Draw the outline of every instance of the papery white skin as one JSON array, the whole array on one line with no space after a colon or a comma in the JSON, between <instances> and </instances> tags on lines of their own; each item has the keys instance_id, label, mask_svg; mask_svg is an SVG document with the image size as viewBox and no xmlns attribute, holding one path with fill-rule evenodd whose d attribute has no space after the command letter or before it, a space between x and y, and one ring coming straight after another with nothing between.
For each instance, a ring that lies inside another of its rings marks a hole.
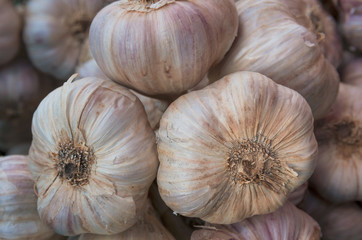
<instances>
[{"instance_id":1,"label":"papery white skin","mask_svg":"<svg viewBox=\"0 0 362 240\"><path fill-rule=\"evenodd\" d=\"M229 225L206 225L204 229L194 231L192 235L191 240L227 239L244 240L296 240L298 239L319 240L321 236L321 231L317 222L307 214L296 207L291 202L286 202L286 204L275 212L269 214L256 216L249 218L241 222Z\"/></svg>"},{"instance_id":2,"label":"papery white skin","mask_svg":"<svg viewBox=\"0 0 362 240\"><path fill-rule=\"evenodd\" d=\"M148 189L155 177L158 164L154 133L150 127L142 104L131 92L111 81L94 78L83 78L72 83L69 81L59 88L50 93L41 103L34 114L32 127L33 139L29 154L30 160L30 169L35 180L39 195L38 204L38 210L41 218L57 232L63 235L75 235L83 233L112 234L121 232L132 226L141 212L147 196ZM65 179L60 177L55 165L54 157L58 157L59 145L70 140L75 144L86 144L94 153L95 161L92 165L88 183L82 186L72 185Z\"/></svg>"},{"instance_id":3,"label":"papery white skin","mask_svg":"<svg viewBox=\"0 0 362 240\"><path fill-rule=\"evenodd\" d=\"M201 90L191 92L180 97L170 105L162 117L158 134L158 151L160 163L157 179L160 194L165 203L175 212L190 217L197 217L212 223L227 224L237 222L254 215L268 213L276 210L285 202L288 194L293 191L307 180L314 170L317 145L313 132L313 118L310 108L305 100L295 91L275 83L270 79L258 73L248 72L239 72L229 75ZM276 158L283 166L279 171L289 171L288 178L284 179L282 174L275 178L283 178L282 183L279 190L274 191L264 185L252 182L248 184L235 183L227 169L228 164L227 158L233 143L256 138L264 144L276 154Z\"/></svg>"},{"instance_id":4,"label":"papery white skin","mask_svg":"<svg viewBox=\"0 0 362 240\"><path fill-rule=\"evenodd\" d=\"M90 23L95 15L102 7L106 5L105 0L30 0L27 4L27 8L25 18L25 25L23 33L23 37L26 47L29 56L35 66L42 71L48 73L61 80L66 80L73 72L79 60L83 46L88 35L88 30ZM86 49L82 51L90 51Z\"/></svg>"},{"instance_id":5,"label":"papery white skin","mask_svg":"<svg viewBox=\"0 0 362 240\"><path fill-rule=\"evenodd\" d=\"M172 0L161 0L154 3L140 0L136 1L121 0L109 5L101 10L93 20L90 30L90 48L95 59L102 70L109 78L146 95L178 95L195 86L205 75L210 67L221 60L230 47L236 35L238 22L235 5L232 0L188 0L184 1Z\"/></svg>"},{"instance_id":6,"label":"papery white skin","mask_svg":"<svg viewBox=\"0 0 362 240\"><path fill-rule=\"evenodd\" d=\"M1 208L0 223L0 239L6 239L19 240L23 239L32 240L40 240L53 239L57 238L55 232L41 222L37 210L37 198L34 191L34 184L28 166L28 158L24 155L11 155L4 157L0 157L0 204Z\"/></svg>"},{"instance_id":7,"label":"papery white skin","mask_svg":"<svg viewBox=\"0 0 362 240\"><path fill-rule=\"evenodd\" d=\"M11 1L7 0L0 0L0 59L0 65L4 64L8 62L13 58L14 58L18 51L20 46L21 19L12 5Z\"/></svg>"},{"instance_id":8,"label":"papery white skin","mask_svg":"<svg viewBox=\"0 0 362 240\"><path fill-rule=\"evenodd\" d=\"M342 82L359 87L362 87L362 58L357 58L353 60L352 60L343 68L342 75Z\"/></svg>"},{"instance_id":9,"label":"papery white skin","mask_svg":"<svg viewBox=\"0 0 362 240\"><path fill-rule=\"evenodd\" d=\"M339 202L345 202L357 200L362 200L362 141L362 89L345 83L341 83L339 93L336 101L329 114L323 119L316 123L316 135L319 145L319 151L317 165L314 173L311 178L310 184L322 196L330 201Z\"/></svg>"},{"instance_id":10,"label":"papery white skin","mask_svg":"<svg viewBox=\"0 0 362 240\"><path fill-rule=\"evenodd\" d=\"M316 1L304 0L290 0L286 1L274 0L245 0L236 2L239 16L239 26L238 35L228 53L218 66L210 70L209 77L213 82L228 74L244 70L258 72L265 75L278 83L293 89L300 93L308 102L316 119L320 118L327 113L336 98L339 81L339 75L324 53L330 54L330 60L337 66L342 58L342 49L336 38L336 30L332 19L323 12ZM322 22L329 22L322 31L326 31L331 27L332 32L315 32L314 27L307 13L313 9L316 9L317 18Z\"/></svg>"}]
</instances>

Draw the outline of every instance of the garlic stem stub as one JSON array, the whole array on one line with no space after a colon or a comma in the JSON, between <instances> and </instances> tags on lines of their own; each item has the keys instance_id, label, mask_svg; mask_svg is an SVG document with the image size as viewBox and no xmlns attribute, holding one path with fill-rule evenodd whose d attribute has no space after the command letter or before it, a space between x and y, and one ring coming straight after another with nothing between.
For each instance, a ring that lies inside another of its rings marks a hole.
<instances>
[{"instance_id":1,"label":"garlic stem stub","mask_svg":"<svg viewBox=\"0 0 362 240\"><path fill-rule=\"evenodd\" d=\"M123 85L150 96L178 96L199 83L205 75L211 66L221 61L224 56L231 46L237 32L238 20L234 0L189 0L181 1L177 0L139 1L121 0L107 6L100 11L92 21L89 36L91 52L98 65L109 78Z\"/></svg>"},{"instance_id":2,"label":"garlic stem stub","mask_svg":"<svg viewBox=\"0 0 362 240\"><path fill-rule=\"evenodd\" d=\"M33 139L29 154L29 166L38 191L38 211L41 219L54 229L58 233L69 236L85 233L106 234L114 234L124 231L133 225L142 212L147 196L148 189L155 177L158 165L155 136L147 120L147 116L141 103L130 91L109 80L104 80L96 78L84 78L73 82L71 77L63 86L53 91L42 101L34 114L32 127Z\"/></svg>"},{"instance_id":3,"label":"garlic stem stub","mask_svg":"<svg viewBox=\"0 0 362 240\"><path fill-rule=\"evenodd\" d=\"M362 88L362 58L360 57L361 58L356 58L347 63L345 67L343 68L342 73L342 82L355 86Z\"/></svg>"},{"instance_id":4,"label":"garlic stem stub","mask_svg":"<svg viewBox=\"0 0 362 240\"><path fill-rule=\"evenodd\" d=\"M310 107L302 96L293 90L277 84L262 74L251 72L238 72L229 75L201 90L191 92L180 97L170 105L162 117L158 134L158 154L160 162L157 179L160 194L165 203L175 212L188 217L197 217L210 223L227 224L238 222L248 217L273 212L284 204L289 194L306 181L314 170L317 153L317 144L313 131L313 118Z\"/></svg>"}]
</instances>

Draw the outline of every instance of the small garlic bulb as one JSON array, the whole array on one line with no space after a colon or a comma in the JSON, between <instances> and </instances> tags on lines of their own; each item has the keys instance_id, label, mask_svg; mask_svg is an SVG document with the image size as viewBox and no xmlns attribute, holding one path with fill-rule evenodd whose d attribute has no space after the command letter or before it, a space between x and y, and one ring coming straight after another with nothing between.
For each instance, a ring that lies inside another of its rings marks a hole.
<instances>
[{"instance_id":1,"label":"small garlic bulb","mask_svg":"<svg viewBox=\"0 0 362 240\"><path fill-rule=\"evenodd\" d=\"M56 239L56 234L40 220L37 210L37 198L34 192L34 182L32 181L30 172L28 168L28 158L24 155L10 155L12 156L0 157L0 213L0 239L6 239L19 240L23 239L32 240Z\"/></svg>"},{"instance_id":2,"label":"small garlic bulb","mask_svg":"<svg viewBox=\"0 0 362 240\"><path fill-rule=\"evenodd\" d=\"M89 38L91 51L98 65L109 78L146 95L178 95L193 87L200 82L211 66L220 61L229 49L236 35L238 22L236 9L233 0L187 0L183 1L171 0L121 0L107 6L100 11L94 19L91 25Z\"/></svg>"},{"instance_id":3,"label":"small garlic bulb","mask_svg":"<svg viewBox=\"0 0 362 240\"><path fill-rule=\"evenodd\" d=\"M228 53L218 66L210 70L209 78L213 81L217 80L226 75L238 71L254 71L263 74L278 83L293 89L300 93L308 102L316 119L320 118L326 114L335 100L338 91L339 77L335 68L342 59L342 50L333 19L324 12L316 0L245 0L236 2L239 18L239 26L238 35Z\"/></svg>"},{"instance_id":4,"label":"small garlic bulb","mask_svg":"<svg viewBox=\"0 0 362 240\"><path fill-rule=\"evenodd\" d=\"M352 60L343 68L342 75L342 81L348 84L353 85L358 87L362 87L362 58L357 58L353 60Z\"/></svg>"},{"instance_id":5,"label":"small garlic bulb","mask_svg":"<svg viewBox=\"0 0 362 240\"><path fill-rule=\"evenodd\" d=\"M29 0L26 9L24 33L24 40L28 54L34 65L43 72L48 73L59 79L64 80L68 78L73 73L82 52L89 52L86 48L89 28L92 19L101 8L106 5L105 0Z\"/></svg>"},{"instance_id":6,"label":"small garlic bulb","mask_svg":"<svg viewBox=\"0 0 362 240\"><path fill-rule=\"evenodd\" d=\"M229 75L201 90L191 92L180 97L170 105L162 117L158 134L158 151L160 163L157 179L160 194L165 203L175 212L188 217L197 217L210 223L227 224L238 222L254 215L270 213L284 204L288 195L307 180L314 170L317 151L317 144L313 132L313 119L310 107L302 96L293 90L277 84L270 79L258 73L248 72L238 72Z\"/></svg>"},{"instance_id":7,"label":"small garlic bulb","mask_svg":"<svg viewBox=\"0 0 362 240\"><path fill-rule=\"evenodd\" d=\"M142 213L147 196L148 189L155 177L158 165L155 136L147 120L146 114L140 101L128 90L109 80L103 80L96 78L83 78L72 83L70 79L61 87L53 91L42 101L34 114L32 126L33 139L29 154L29 166L38 190L38 211L41 218L58 233L69 236L85 233L108 234L115 234L126 230L136 222L138 215Z\"/></svg>"},{"instance_id":8,"label":"small garlic bulb","mask_svg":"<svg viewBox=\"0 0 362 240\"><path fill-rule=\"evenodd\" d=\"M317 164L315 171L311 178L310 184L319 194L330 201L339 202L345 202L357 200L362 200L362 133L362 88L355 87L341 82L338 97L329 114L321 120L316 122L316 135L319 145L319 150Z\"/></svg>"},{"instance_id":9,"label":"small garlic bulb","mask_svg":"<svg viewBox=\"0 0 362 240\"><path fill-rule=\"evenodd\" d=\"M11 1L7 0L0 0L0 59L0 66L8 62L15 57L19 49L20 45L21 20L15 9L12 5Z\"/></svg>"},{"instance_id":10,"label":"small garlic bulb","mask_svg":"<svg viewBox=\"0 0 362 240\"><path fill-rule=\"evenodd\" d=\"M118 234L112 235L106 235L84 234L80 235L76 240L175 240L175 239L162 224L158 218L157 219L157 214L153 208L150 202L147 202L145 212L143 216L139 218L136 224L129 229L124 232Z\"/></svg>"},{"instance_id":11,"label":"small garlic bulb","mask_svg":"<svg viewBox=\"0 0 362 240\"><path fill-rule=\"evenodd\" d=\"M314 219L304 212L288 202L282 207L274 212L269 214L252 217L240 222L230 225L212 225L206 226L201 230L194 231L190 240L228 239L243 240L319 240L321 236L321 231L319 225Z\"/></svg>"}]
</instances>

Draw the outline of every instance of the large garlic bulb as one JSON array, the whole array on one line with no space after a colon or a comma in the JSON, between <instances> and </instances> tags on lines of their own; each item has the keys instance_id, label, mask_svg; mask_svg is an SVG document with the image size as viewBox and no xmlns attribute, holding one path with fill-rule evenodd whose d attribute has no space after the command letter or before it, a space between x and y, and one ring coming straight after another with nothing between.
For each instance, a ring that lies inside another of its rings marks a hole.
<instances>
[{"instance_id":1,"label":"large garlic bulb","mask_svg":"<svg viewBox=\"0 0 362 240\"><path fill-rule=\"evenodd\" d=\"M10 155L12 156L0 157L0 235L0 239L25 240L39 240L54 239L56 238L55 233L40 220L37 210L37 198L34 189L34 182L32 181L30 172L28 168L28 158L24 155Z\"/></svg>"},{"instance_id":2,"label":"large garlic bulb","mask_svg":"<svg viewBox=\"0 0 362 240\"><path fill-rule=\"evenodd\" d=\"M239 26L238 35L230 50L223 60L209 75L210 79L214 81L230 73L243 70L259 72L267 76L276 82L295 90L305 97L311 108L315 118L319 118L325 115L335 100L338 89L339 77L333 64L337 66L341 61L342 53L341 48L332 18L326 15L315 0L244 0L236 2L239 18Z\"/></svg>"},{"instance_id":3,"label":"large garlic bulb","mask_svg":"<svg viewBox=\"0 0 362 240\"><path fill-rule=\"evenodd\" d=\"M321 236L321 231L319 225L314 219L304 212L295 207L292 203L287 202L283 207L272 213L264 215L252 217L240 222L230 225L210 225L201 230L194 231L190 240L204 240L217 239L224 240L228 239L243 240L319 240Z\"/></svg>"},{"instance_id":4,"label":"large garlic bulb","mask_svg":"<svg viewBox=\"0 0 362 240\"><path fill-rule=\"evenodd\" d=\"M293 90L277 84L270 79L258 73L248 72L238 72L229 75L201 90L191 92L180 97L170 105L162 117L158 134L158 151L160 163L157 179L161 197L172 210L182 215L199 218L212 223L226 224L238 222L245 218L274 211L284 204L288 195L307 180L314 170L317 145L313 132L313 119L311 110L304 98Z\"/></svg>"},{"instance_id":5,"label":"large garlic bulb","mask_svg":"<svg viewBox=\"0 0 362 240\"><path fill-rule=\"evenodd\" d=\"M316 123L316 135L319 145L319 150L317 166L310 182L312 187L316 189L318 193L328 200L338 202L345 202L357 200L362 200L362 112L362 89L345 83L341 83L337 99L332 109L326 117Z\"/></svg>"},{"instance_id":6,"label":"large garlic bulb","mask_svg":"<svg viewBox=\"0 0 362 240\"><path fill-rule=\"evenodd\" d=\"M236 8L233 0L187 0L183 1L177 0L121 0L107 6L101 10L93 20L90 30L90 47L95 60L102 70L109 78L129 87L148 95L168 95L179 94L193 87L200 82L211 66L215 64L221 60L230 47L236 35L238 23Z\"/></svg>"},{"instance_id":7,"label":"large garlic bulb","mask_svg":"<svg viewBox=\"0 0 362 240\"><path fill-rule=\"evenodd\" d=\"M91 21L96 14L102 7L106 5L105 0L30 0L27 4L25 20L24 36L23 36L27 51L34 65L42 71L50 74L59 79L65 80L73 73L75 68L78 63L81 52L88 52L87 45L88 32Z\"/></svg>"},{"instance_id":8,"label":"large garlic bulb","mask_svg":"<svg viewBox=\"0 0 362 240\"><path fill-rule=\"evenodd\" d=\"M20 43L21 20L19 16L13 6L10 0L0 0L0 65L4 64L13 58L17 53L19 49Z\"/></svg>"},{"instance_id":9,"label":"large garlic bulb","mask_svg":"<svg viewBox=\"0 0 362 240\"><path fill-rule=\"evenodd\" d=\"M136 221L138 215L142 213L142 207L146 201L148 189L155 177L158 164L155 140L155 136L147 120L146 114L140 100L126 89L109 80L103 80L96 78L84 78L71 83L71 79L61 87L53 91L42 101L34 114L32 127L33 139L29 154L30 161L29 165L38 190L38 210L41 218L57 232L63 235L75 235L83 233L112 234L121 232L132 226Z\"/></svg>"}]
</instances>

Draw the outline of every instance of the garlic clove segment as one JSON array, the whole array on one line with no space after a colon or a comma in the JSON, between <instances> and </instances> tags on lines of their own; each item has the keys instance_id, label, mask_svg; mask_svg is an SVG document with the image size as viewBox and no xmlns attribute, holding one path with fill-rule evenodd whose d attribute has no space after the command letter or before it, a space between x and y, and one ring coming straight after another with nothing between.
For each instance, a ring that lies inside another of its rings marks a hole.
<instances>
[{"instance_id":1,"label":"garlic clove segment","mask_svg":"<svg viewBox=\"0 0 362 240\"><path fill-rule=\"evenodd\" d=\"M176 213L190 217L197 217L210 223L227 224L238 222L254 215L270 213L282 206L290 193L305 182L313 172L317 153L317 144L313 131L313 119L310 107L302 96L293 90L277 84L262 74L251 72L238 72L229 75L201 90L191 92L180 97L170 105L162 117L158 134L158 154L160 162L157 179L160 194L165 203Z\"/></svg>"},{"instance_id":2,"label":"garlic clove segment","mask_svg":"<svg viewBox=\"0 0 362 240\"><path fill-rule=\"evenodd\" d=\"M300 93L307 101L312 109L313 115L317 120L326 114L335 100L338 91L339 77L335 68L342 59L342 51L333 20L323 12L317 1L303 0L246 0L236 2L239 18L239 24L238 35L229 51L220 64L210 70L209 77L213 82L228 74L239 71L255 71L267 76L277 83L293 89Z\"/></svg>"},{"instance_id":3,"label":"garlic clove segment","mask_svg":"<svg viewBox=\"0 0 362 240\"><path fill-rule=\"evenodd\" d=\"M100 11L92 22L90 29L90 46L92 54L102 71L111 79L123 85L136 90L146 95L180 95L200 82L211 66L220 61L229 49L237 33L238 20L234 0L188 0L184 1L168 0L136 0L132 1L121 0L107 6Z\"/></svg>"},{"instance_id":4,"label":"garlic clove segment","mask_svg":"<svg viewBox=\"0 0 362 240\"><path fill-rule=\"evenodd\" d=\"M29 154L29 165L39 194L38 203L38 211L41 218L58 233L68 236L84 233L109 234L115 234L126 230L136 222L138 215L142 213L147 196L148 189L155 177L158 164L155 139L155 135L148 122L143 106L136 96L126 89L111 81L94 78L85 78L72 82L72 77L61 87L53 91L42 101L34 114L32 127L33 139Z\"/></svg>"},{"instance_id":5,"label":"garlic clove segment","mask_svg":"<svg viewBox=\"0 0 362 240\"><path fill-rule=\"evenodd\" d=\"M191 240L227 239L248 240L295 240L299 239L302 240L306 239L311 240L319 240L322 234L318 223L310 216L287 201L286 204L275 212L269 214L251 217L241 222L229 225L207 225L202 229L193 232Z\"/></svg>"},{"instance_id":6,"label":"garlic clove segment","mask_svg":"<svg viewBox=\"0 0 362 240\"><path fill-rule=\"evenodd\" d=\"M33 188L34 184L28 166L28 157L24 155L11 155L4 157L0 157L0 204L1 208L0 221L0 239L4 239L21 240L25 239L30 240L38 240L57 239L59 238L54 231L45 225L40 219L37 210L37 198Z\"/></svg>"}]
</instances>

